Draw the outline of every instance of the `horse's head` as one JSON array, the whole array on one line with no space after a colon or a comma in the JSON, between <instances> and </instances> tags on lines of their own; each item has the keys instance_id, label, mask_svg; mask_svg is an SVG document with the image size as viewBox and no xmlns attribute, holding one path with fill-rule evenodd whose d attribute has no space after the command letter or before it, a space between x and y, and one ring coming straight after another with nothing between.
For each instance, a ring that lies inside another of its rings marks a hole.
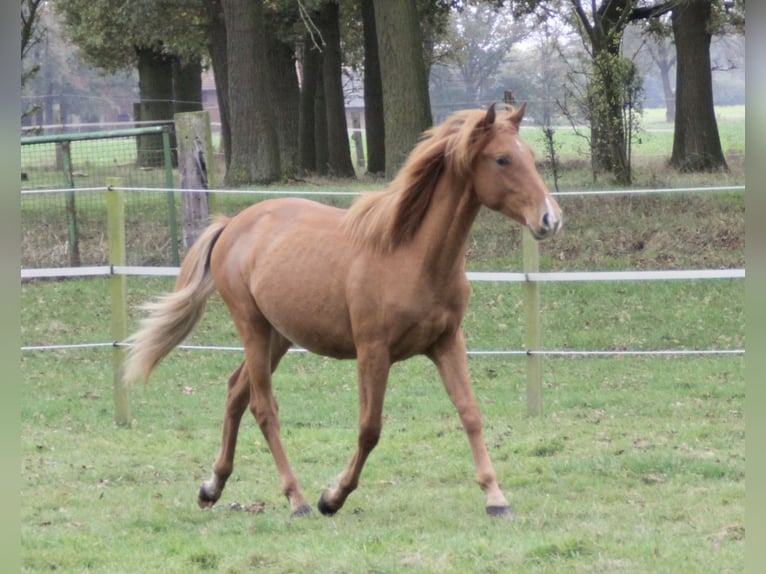
<instances>
[{"instance_id":1,"label":"horse's head","mask_svg":"<svg viewBox=\"0 0 766 574\"><path fill-rule=\"evenodd\" d=\"M559 205L549 192L536 169L533 151L519 136L519 129L527 104L510 111L496 111L493 103L475 127L473 142L477 146L472 167L474 192L481 203L525 225L536 239L543 239L553 235L562 227L562 215Z\"/></svg>"}]
</instances>

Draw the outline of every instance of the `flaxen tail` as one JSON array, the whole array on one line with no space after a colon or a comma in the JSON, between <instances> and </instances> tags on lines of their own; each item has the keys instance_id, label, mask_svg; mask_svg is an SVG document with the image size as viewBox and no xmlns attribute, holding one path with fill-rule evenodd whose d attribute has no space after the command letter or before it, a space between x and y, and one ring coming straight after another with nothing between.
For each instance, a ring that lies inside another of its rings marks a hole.
<instances>
[{"instance_id":1,"label":"flaxen tail","mask_svg":"<svg viewBox=\"0 0 766 574\"><path fill-rule=\"evenodd\" d=\"M217 219L203 231L186 255L182 263L174 291L142 306L142 310L149 313L141 322L138 330L125 341L130 346L122 378L127 383L146 382L152 371L161 360L175 347L185 339L204 313L207 301L215 289L210 270L210 255L217 240L229 220L223 217Z\"/></svg>"}]
</instances>

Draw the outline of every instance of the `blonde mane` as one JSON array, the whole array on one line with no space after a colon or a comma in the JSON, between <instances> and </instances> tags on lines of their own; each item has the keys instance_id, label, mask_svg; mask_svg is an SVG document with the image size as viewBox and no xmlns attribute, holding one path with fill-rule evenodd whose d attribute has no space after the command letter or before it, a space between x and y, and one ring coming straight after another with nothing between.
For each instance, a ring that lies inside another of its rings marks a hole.
<instances>
[{"instance_id":1,"label":"blonde mane","mask_svg":"<svg viewBox=\"0 0 766 574\"><path fill-rule=\"evenodd\" d=\"M447 121L425 132L394 179L384 191L366 193L355 202L344 217L343 228L353 241L367 245L376 250L389 252L412 238L423 221L438 181L443 176L450 176L456 186L463 186L470 175L474 159L489 141L493 132L495 112L494 105L488 110L467 110L455 113ZM503 122L504 127L511 127L511 123Z\"/></svg>"}]
</instances>

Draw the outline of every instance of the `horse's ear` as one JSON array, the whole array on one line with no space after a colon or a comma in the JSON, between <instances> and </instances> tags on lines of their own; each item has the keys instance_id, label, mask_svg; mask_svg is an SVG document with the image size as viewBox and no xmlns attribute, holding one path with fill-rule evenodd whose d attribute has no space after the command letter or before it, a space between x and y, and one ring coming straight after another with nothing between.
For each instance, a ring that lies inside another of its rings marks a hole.
<instances>
[{"instance_id":1,"label":"horse's ear","mask_svg":"<svg viewBox=\"0 0 766 574\"><path fill-rule=\"evenodd\" d=\"M519 108L513 110L509 118L510 122L518 129L519 128L525 112L527 104L525 101Z\"/></svg>"},{"instance_id":2,"label":"horse's ear","mask_svg":"<svg viewBox=\"0 0 766 574\"><path fill-rule=\"evenodd\" d=\"M495 120L496 115L495 108L496 104L494 101L488 108L485 117L481 123L486 126L493 124Z\"/></svg>"}]
</instances>

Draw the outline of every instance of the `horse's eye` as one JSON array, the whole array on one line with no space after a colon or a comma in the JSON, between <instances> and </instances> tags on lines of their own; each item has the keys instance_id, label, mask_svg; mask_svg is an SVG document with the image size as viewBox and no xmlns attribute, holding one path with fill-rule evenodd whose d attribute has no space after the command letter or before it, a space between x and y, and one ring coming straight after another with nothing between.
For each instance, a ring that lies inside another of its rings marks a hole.
<instances>
[{"instance_id":1,"label":"horse's eye","mask_svg":"<svg viewBox=\"0 0 766 574\"><path fill-rule=\"evenodd\" d=\"M509 165L510 161L509 158L505 157L506 156L503 156L496 158L496 163L500 166L505 166Z\"/></svg>"}]
</instances>

